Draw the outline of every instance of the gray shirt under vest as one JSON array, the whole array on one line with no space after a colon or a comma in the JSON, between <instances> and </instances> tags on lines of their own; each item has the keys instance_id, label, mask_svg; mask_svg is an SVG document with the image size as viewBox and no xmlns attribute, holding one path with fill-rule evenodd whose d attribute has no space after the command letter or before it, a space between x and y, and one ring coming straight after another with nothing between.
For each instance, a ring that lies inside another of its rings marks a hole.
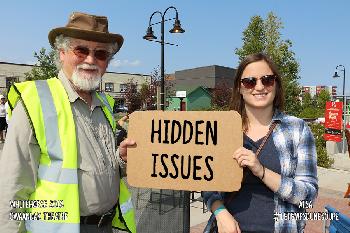
<instances>
[{"instance_id":1,"label":"gray shirt under vest","mask_svg":"<svg viewBox=\"0 0 350 233\"><path fill-rule=\"evenodd\" d=\"M121 167L123 176L125 173L125 168L120 161L119 152L116 148L115 141L115 136L102 110L100 101L93 92L92 95L92 104L90 109L84 100L80 98L76 91L72 88L71 84L61 70L58 77L61 81L68 95L71 106L74 119L77 141L78 163L79 201L81 217L95 214L100 215L111 209L115 204L119 196L119 185L120 179L119 164ZM19 101L13 112L10 122L6 139L0 159L0 232L21 232L24 227L23 222L13 221L8 220L11 209L9 205L10 200L24 200L28 199L31 193L35 191L40 154L40 149L24 109L23 104Z\"/></svg>"}]
</instances>

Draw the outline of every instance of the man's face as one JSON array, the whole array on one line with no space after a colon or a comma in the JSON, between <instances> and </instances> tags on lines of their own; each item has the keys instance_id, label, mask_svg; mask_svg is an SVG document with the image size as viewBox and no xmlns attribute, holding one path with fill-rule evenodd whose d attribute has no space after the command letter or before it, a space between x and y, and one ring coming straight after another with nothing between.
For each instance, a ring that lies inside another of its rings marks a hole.
<instances>
[{"instance_id":1,"label":"man's face","mask_svg":"<svg viewBox=\"0 0 350 233\"><path fill-rule=\"evenodd\" d=\"M62 68L64 72L67 77L73 84L76 88L82 91L91 91L98 88L100 82L102 77L105 72L108 65L108 61L110 57L110 53L108 44L77 39L71 41L70 47L67 51L61 50L60 53L60 57L62 64Z\"/></svg>"},{"instance_id":2,"label":"man's face","mask_svg":"<svg viewBox=\"0 0 350 233\"><path fill-rule=\"evenodd\" d=\"M1 103L5 103L6 101L6 99L5 98L1 98Z\"/></svg>"}]
</instances>

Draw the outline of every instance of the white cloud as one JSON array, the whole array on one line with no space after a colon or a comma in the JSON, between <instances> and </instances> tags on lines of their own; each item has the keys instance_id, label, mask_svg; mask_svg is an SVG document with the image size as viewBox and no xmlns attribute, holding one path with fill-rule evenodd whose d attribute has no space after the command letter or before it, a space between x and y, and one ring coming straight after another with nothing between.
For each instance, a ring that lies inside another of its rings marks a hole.
<instances>
[{"instance_id":1,"label":"white cloud","mask_svg":"<svg viewBox=\"0 0 350 233\"><path fill-rule=\"evenodd\" d=\"M113 60L111 61L110 66L115 67L135 67L140 66L141 62L138 60L130 61L126 59L122 60Z\"/></svg>"}]
</instances>

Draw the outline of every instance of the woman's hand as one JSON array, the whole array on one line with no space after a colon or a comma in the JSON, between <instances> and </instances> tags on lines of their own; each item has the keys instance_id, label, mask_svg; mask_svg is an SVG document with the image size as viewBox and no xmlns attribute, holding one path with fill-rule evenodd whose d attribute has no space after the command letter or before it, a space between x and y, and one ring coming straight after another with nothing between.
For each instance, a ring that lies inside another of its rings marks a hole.
<instances>
[{"instance_id":1,"label":"woman's hand","mask_svg":"<svg viewBox=\"0 0 350 233\"><path fill-rule=\"evenodd\" d=\"M250 150L247 149L243 147L241 147L235 151L233 155L233 158L238 162L239 166L244 167L248 167L254 175L260 178L262 177L264 170L263 172L264 169L262 165L255 154Z\"/></svg>"},{"instance_id":2,"label":"woman's hand","mask_svg":"<svg viewBox=\"0 0 350 233\"><path fill-rule=\"evenodd\" d=\"M238 223L230 213L225 209L226 210L223 210L219 213L216 216L217 224L219 233L241 233L241 231Z\"/></svg>"}]
</instances>

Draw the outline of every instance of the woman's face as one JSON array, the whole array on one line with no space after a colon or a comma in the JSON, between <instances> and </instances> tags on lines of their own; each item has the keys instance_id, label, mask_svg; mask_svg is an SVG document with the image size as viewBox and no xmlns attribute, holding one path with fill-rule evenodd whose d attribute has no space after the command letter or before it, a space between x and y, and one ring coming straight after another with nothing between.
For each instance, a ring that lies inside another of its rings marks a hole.
<instances>
[{"instance_id":1,"label":"woman's face","mask_svg":"<svg viewBox=\"0 0 350 233\"><path fill-rule=\"evenodd\" d=\"M276 91L276 84L275 77L272 71L267 63L263 60L261 61L253 62L246 66L242 74L241 79L241 83L240 92L245 102L246 107L251 108L259 109L263 109L271 107L273 108L273 102L275 97ZM256 83L256 85L253 84Z\"/></svg>"}]
</instances>

